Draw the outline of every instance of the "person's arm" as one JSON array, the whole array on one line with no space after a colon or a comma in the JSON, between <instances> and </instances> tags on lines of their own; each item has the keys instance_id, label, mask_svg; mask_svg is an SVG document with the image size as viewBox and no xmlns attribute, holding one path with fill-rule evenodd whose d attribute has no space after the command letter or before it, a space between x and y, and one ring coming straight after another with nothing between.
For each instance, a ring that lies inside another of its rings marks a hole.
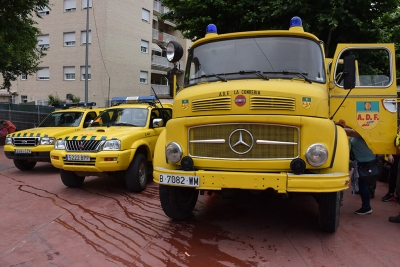
<instances>
[{"instance_id":1,"label":"person's arm","mask_svg":"<svg viewBox=\"0 0 400 267\"><path fill-rule=\"evenodd\" d=\"M346 132L347 136L354 137L361 137L356 131L350 128L344 128L344 129Z\"/></svg>"}]
</instances>

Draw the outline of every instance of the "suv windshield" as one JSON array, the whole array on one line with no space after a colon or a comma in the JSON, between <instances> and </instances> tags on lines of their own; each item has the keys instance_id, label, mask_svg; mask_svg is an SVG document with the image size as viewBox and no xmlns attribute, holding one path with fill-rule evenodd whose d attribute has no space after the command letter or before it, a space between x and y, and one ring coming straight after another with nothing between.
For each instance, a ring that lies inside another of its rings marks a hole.
<instances>
[{"instance_id":1,"label":"suv windshield","mask_svg":"<svg viewBox=\"0 0 400 267\"><path fill-rule=\"evenodd\" d=\"M90 126L134 126L143 127L146 125L148 116L148 109L142 108L112 108L114 109L109 109L102 112L94 121Z\"/></svg>"},{"instance_id":2,"label":"suv windshield","mask_svg":"<svg viewBox=\"0 0 400 267\"><path fill-rule=\"evenodd\" d=\"M320 44L317 42L306 38L282 36L269 36L263 37L222 40L208 43L195 47L189 51L184 83L185 87L202 82L220 81L224 82L229 80L254 78L267 80L275 78L290 79L297 78L306 80L308 82L314 82L325 83L325 75L323 55Z\"/></svg>"},{"instance_id":3,"label":"suv windshield","mask_svg":"<svg viewBox=\"0 0 400 267\"><path fill-rule=\"evenodd\" d=\"M38 127L75 127L79 126L80 123L83 115L83 112L57 112L51 114L45 118L45 120L41 122Z\"/></svg>"}]
</instances>

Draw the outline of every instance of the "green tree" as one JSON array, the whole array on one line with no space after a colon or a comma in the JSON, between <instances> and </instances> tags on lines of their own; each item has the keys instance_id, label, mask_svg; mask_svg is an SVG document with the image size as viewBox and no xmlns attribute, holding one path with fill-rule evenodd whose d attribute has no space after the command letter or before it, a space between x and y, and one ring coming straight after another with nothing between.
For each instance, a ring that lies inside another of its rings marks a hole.
<instances>
[{"instance_id":1,"label":"green tree","mask_svg":"<svg viewBox=\"0 0 400 267\"><path fill-rule=\"evenodd\" d=\"M184 37L193 40L204 37L206 26L211 23L217 26L219 34L232 32L243 31L275 29L288 29L290 19L295 16L299 16L302 20L304 29L320 38L325 44L325 52L328 57L332 57L338 43L375 42L382 40L382 32L378 25L373 23L384 15L394 13L400 4L400 0L379 0L375 1L363 0L350 1L340 0L310 0L306 1L296 0L292 1L282 0L265 0L255 1L243 0L239 1L231 0L193 0L189 1L175 0L163 0L163 4L169 7L170 11L162 15L160 18L176 22L176 30L181 31Z\"/></svg>"},{"instance_id":2,"label":"green tree","mask_svg":"<svg viewBox=\"0 0 400 267\"><path fill-rule=\"evenodd\" d=\"M34 16L41 17L38 12L44 8L49 6L49 0L0 0L0 73L3 78L3 82L0 87L8 89L11 87L11 81L15 81L18 76L22 74L31 74L37 72L40 60L45 54L45 49L37 47L37 36L41 32L35 25L38 23L33 20Z\"/></svg>"}]
</instances>

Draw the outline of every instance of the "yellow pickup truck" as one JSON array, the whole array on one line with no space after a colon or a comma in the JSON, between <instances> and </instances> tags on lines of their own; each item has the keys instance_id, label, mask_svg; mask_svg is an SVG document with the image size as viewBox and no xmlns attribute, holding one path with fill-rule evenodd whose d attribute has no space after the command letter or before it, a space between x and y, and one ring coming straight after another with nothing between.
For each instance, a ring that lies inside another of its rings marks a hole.
<instances>
[{"instance_id":1,"label":"yellow pickup truck","mask_svg":"<svg viewBox=\"0 0 400 267\"><path fill-rule=\"evenodd\" d=\"M66 104L64 109L55 111L50 114L35 128L23 130L7 135L5 142L4 150L6 157L13 160L15 166L22 171L33 169L37 162L50 162L50 152L54 147L54 141L60 136L66 134L75 132L88 126L90 121L97 117L104 108L92 108L93 102L92 102L89 107L72 107Z\"/></svg>"},{"instance_id":2,"label":"yellow pickup truck","mask_svg":"<svg viewBox=\"0 0 400 267\"><path fill-rule=\"evenodd\" d=\"M68 187L78 187L82 185L86 176L111 177L124 177L128 190L139 193L145 189L148 181L152 179L152 163L156 141L167 122L172 116L172 104L162 103L153 96L141 97L128 97L126 104L122 104L108 108L98 117L93 121L89 127L80 131L65 135L56 140L54 149L51 153L51 163L60 170L61 181Z\"/></svg>"}]
</instances>

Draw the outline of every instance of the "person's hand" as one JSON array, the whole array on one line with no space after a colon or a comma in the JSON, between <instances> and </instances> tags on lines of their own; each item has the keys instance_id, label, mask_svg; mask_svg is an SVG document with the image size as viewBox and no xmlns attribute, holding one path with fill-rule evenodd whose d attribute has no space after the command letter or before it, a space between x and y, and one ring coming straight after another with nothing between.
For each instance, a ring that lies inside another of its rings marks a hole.
<instances>
[{"instance_id":1,"label":"person's hand","mask_svg":"<svg viewBox=\"0 0 400 267\"><path fill-rule=\"evenodd\" d=\"M392 154L389 154L388 158L388 162L391 164L393 164L394 160L394 158Z\"/></svg>"}]
</instances>

